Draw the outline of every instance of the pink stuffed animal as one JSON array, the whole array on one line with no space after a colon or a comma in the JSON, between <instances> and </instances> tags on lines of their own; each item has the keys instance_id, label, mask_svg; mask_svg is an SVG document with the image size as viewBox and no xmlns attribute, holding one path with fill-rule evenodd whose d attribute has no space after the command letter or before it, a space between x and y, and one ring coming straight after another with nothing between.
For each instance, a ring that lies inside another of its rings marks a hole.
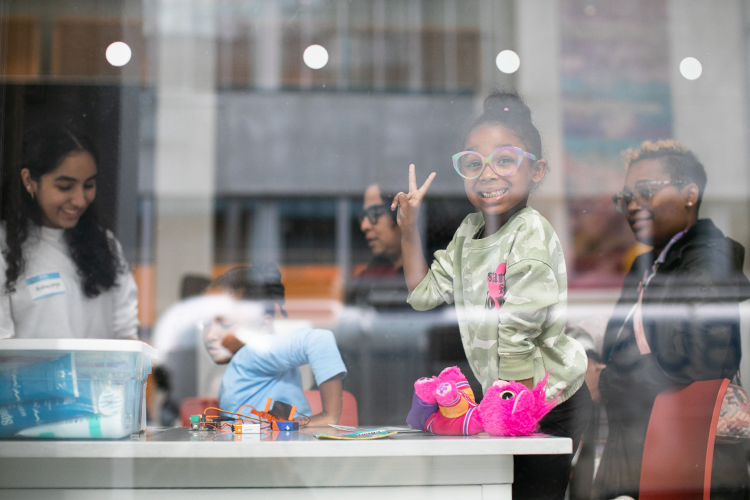
<instances>
[{"instance_id":1,"label":"pink stuffed animal","mask_svg":"<svg viewBox=\"0 0 750 500\"><path fill-rule=\"evenodd\" d=\"M533 434L537 429L539 421L555 406L556 400L546 401L545 397L547 380L547 375L531 390L519 382L497 380L487 391L479 407L479 413L483 423L485 431L491 435L502 436L523 436Z\"/></svg>"},{"instance_id":2,"label":"pink stuffed animal","mask_svg":"<svg viewBox=\"0 0 750 500\"><path fill-rule=\"evenodd\" d=\"M496 381L488 391L480 405L476 405L472 391L466 379L456 366L447 368L437 377L419 379L415 384L415 389L411 411L407 417L407 423L414 428L442 435L473 435L483 431L495 436L520 436L533 434L536 430L539 422L555 405L557 401L545 401L546 376L531 391L519 382Z\"/></svg>"},{"instance_id":3,"label":"pink stuffed animal","mask_svg":"<svg viewBox=\"0 0 750 500\"><path fill-rule=\"evenodd\" d=\"M428 405L432 410L430 414L422 424L422 429L436 434L449 435L471 435L479 433L483 429L474 396L467 380L458 367L445 368L438 377L422 378L415 382L415 397Z\"/></svg>"}]
</instances>

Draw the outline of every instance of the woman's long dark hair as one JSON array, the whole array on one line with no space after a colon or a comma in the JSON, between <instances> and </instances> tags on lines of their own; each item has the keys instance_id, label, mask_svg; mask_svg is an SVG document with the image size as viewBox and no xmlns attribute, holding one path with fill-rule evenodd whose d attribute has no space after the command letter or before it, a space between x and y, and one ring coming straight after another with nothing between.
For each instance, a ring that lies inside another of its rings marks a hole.
<instances>
[{"instance_id":1,"label":"woman's long dark hair","mask_svg":"<svg viewBox=\"0 0 750 500\"><path fill-rule=\"evenodd\" d=\"M42 226L42 212L38 204L24 188L20 173L23 168L28 169L32 179L38 183L43 175L53 171L72 153L84 151L90 153L97 164L97 156L91 142L83 135L69 128L58 126L49 126L31 131L24 136L21 165L16 167L8 193L10 197L9 208L5 218L6 248L3 253L6 262L5 293L14 293L18 279L24 271L25 263L22 246L28 237L31 224ZM106 229L99 223L93 202L81 216L77 224L63 233L72 258L83 282L83 291L87 297L94 297L115 286L119 265L116 244L113 238L108 237Z\"/></svg>"}]
</instances>

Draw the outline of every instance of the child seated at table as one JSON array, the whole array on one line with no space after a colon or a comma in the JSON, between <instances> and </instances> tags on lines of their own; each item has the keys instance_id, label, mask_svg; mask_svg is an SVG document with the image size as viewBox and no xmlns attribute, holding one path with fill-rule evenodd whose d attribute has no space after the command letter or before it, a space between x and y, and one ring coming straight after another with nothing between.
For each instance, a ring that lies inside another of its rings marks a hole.
<instances>
[{"instance_id":1,"label":"child seated at table","mask_svg":"<svg viewBox=\"0 0 750 500\"><path fill-rule=\"evenodd\" d=\"M225 293L237 300L256 302L261 308L256 315L248 314L246 309L242 321L232 322L219 317L204 329L204 341L209 353L216 363L228 363L219 391L219 407L236 413L242 405L250 405L262 411L268 398L297 406L297 419L302 425L319 426L338 423L342 407L342 379L347 373L332 331L309 328L300 328L285 336L275 336L273 325L277 307L284 318L284 288L278 268L274 265L237 266L214 280L207 289L208 294ZM322 412L312 416L310 406L304 395L299 367L310 363L321 396Z\"/></svg>"}]
</instances>

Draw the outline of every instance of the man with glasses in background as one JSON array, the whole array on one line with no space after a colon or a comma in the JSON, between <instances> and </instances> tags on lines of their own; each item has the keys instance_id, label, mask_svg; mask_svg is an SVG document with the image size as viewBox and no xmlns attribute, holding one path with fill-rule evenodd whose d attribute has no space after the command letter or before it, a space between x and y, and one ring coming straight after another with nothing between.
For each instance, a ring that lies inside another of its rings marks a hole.
<instances>
[{"instance_id":1,"label":"man with glasses in background","mask_svg":"<svg viewBox=\"0 0 750 500\"><path fill-rule=\"evenodd\" d=\"M735 379L741 357L738 302L748 298L748 281L743 273L744 247L726 236L708 219L697 218L707 180L705 170L694 154L679 142L671 141L645 142L636 150L627 150L625 188L613 197L617 210L625 215L636 239L654 249L637 257L624 280L622 292L606 330L603 353L604 369L600 373L599 390L607 411L609 432L595 482L595 498L638 497L642 457L650 415L657 395L665 390L684 387L698 380ZM748 498L748 474L742 446L716 443L713 461L712 498Z\"/></svg>"}]
</instances>

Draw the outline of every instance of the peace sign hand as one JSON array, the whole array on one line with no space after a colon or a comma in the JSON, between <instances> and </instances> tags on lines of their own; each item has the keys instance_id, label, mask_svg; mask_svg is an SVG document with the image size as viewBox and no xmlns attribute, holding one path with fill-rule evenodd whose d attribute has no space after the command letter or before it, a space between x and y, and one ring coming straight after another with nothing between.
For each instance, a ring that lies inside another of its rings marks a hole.
<instances>
[{"instance_id":1,"label":"peace sign hand","mask_svg":"<svg viewBox=\"0 0 750 500\"><path fill-rule=\"evenodd\" d=\"M397 217L397 224L403 229L417 228L418 215L421 203L437 173L432 172L420 188L417 188L415 165L411 164L409 167L409 193L400 192L395 196L391 205L391 210L398 208Z\"/></svg>"}]
</instances>

